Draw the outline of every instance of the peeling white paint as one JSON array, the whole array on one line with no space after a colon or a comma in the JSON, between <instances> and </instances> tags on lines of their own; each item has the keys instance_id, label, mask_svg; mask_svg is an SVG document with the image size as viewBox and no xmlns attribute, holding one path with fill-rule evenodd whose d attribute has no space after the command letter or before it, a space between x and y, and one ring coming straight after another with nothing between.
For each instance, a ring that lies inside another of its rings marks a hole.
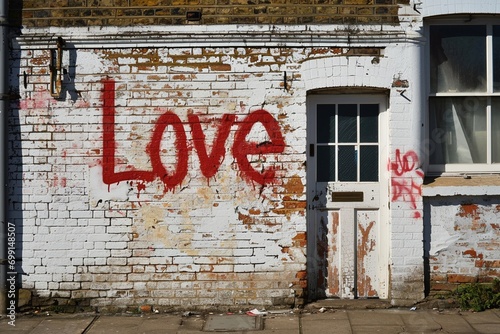
<instances>
[{"instance_id":1,"label":"peeling white paint","mask_svg":"<svg viewBox=\"0 0 500 334\"><path fill-rule=\"evenodd\" d=\"M432 228L432 234L431 247L429 253L430 256L434 256L438 255L441 251L446 250L451 246L455 244L455 242L459 240L461 236L459 233L450 234L448 230L444 227L440 225L434 225Z\"/></svg>"}]
</instances>

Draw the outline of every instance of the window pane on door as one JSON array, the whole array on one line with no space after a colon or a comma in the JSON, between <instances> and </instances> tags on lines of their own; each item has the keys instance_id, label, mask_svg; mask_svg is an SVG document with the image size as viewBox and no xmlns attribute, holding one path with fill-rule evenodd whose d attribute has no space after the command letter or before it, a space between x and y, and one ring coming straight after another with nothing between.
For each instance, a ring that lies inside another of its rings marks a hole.
<instances>
[{"instance_id":1,"label":"window pane on door","mask_svg":"<svg viewBox=\"0 0 500 334\"><path fill-rule=\"evenodd\" d=\"M379 104L360 104L360 142L368 142L373 143L378 142L378 122Z\"/></svg>"},{"instance_id":2,"label":"window pane on door","mask_svg":"<svg viewBox=\"0 0 500 334\"><path fill-rule=\"evenodd\" d=\"M486 92L486 26L471 26L443 25L443 26L430 26L430 35L431 57L430 61L431 89L432 93L441 92Z\"/></svg>"},{"instance_id":3,"label":"window pane on door","mask_svg":"<svg viewBox=\"0 0 500 334\"><path fill-rule=\"evenodd\" d=\"M317 146L317 182L322 182L335 181L335 146Z\"/></svg>"},{"instance_id":4,"label":"window pane on door","mask_svg":"<svg viewBox=\"0 0 500 334\"><path fill-rule=\"evenodd\" d=\"M339 146L338 153L338 181L357 181L357 151L354 146Z\"/></svg>"},{"instance_id":5,"label":"window pane on door","mask_svg":"<svg viewBox=\"0 0 500 334\"><path fill-rule=\"evenodd\" d=\"M492 136L491 142L492 144L492 163L500 163L500 98L492 98L491 118Z\"/></svg>"},{"instance_id":6,"label":"window pane on door","mask_svg":"<svg viewBox=\"0 0 500 334\"><path fill-rule=\"evenodd\" d=\"M433 139L430 159L432 164L459 163L486 163L487 153L486 102L486 98L478 97L457 97L453 98L430 98L430 129L431 139Z\"/></svg>"},{"instance_id":7,"label":"window pane on door","mask_svg":"<svg viewBox=\"0 0 500 334\"><path fill-rule=\"evenodd\" d=\"M360 148L360 181L365 182L374 182L378 181L378 146L372 146L362 145Z\"/></svg>"},{"instance_id":8,"label":"window pane on door","mask_svg":"<svg viewBox=\"0 0 500 334\"><path fill-rule=\"evenodd\" d=\"M317 107L317 143L331 143L335 142L335 104L318 104Z\"/></svg>"},{"instance_id":9,"label":"window pane on door","mask_svg":"<svg viewBox=\"0 0 500 334\"><path fill-rule=\"evenodd\" d=\"M499 92L500 90L500 26L493 26L493 88L495 92Z\"/></svg>"},{"instance_id":10,"label":"window pane on door","mask_svg":"<svg viewBox=\"0 0 500 334\"><path fill-rule=\"evenodd\" d=\"M338 104L338 141L341 143L353 143L357 141L357 104Z\"/></svg>"}]
</instances>

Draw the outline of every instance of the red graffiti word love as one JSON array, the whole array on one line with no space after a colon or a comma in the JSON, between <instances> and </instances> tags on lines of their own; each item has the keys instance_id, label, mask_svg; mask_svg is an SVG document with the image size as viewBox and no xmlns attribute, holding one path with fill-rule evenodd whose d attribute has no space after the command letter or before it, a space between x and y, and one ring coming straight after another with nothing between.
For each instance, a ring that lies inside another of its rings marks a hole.
<instances>
[{"instance_id":1,"label":"red graffiti word love","mask_svg":"<svg viewBox=\"0 0 500 334\"><path fill-rule=\"evenodd\" d=\"M108 185L122 181L133 180L148 182L158 179L162 180L166 190L171 190L181 183L188 173L188 146L186 133L182 121L174 112L167 110L156 120L151 139L146 149L151 161L152 170L138 170L131 167L129 171L115 172L115 152L116 148L115 133L115 82L111 80L103 80L103 182ZM225 145L232 126L237 123L238 128L235 134L234 143L231 151L242 176L248 181L265 185L273 182L275 177L275 168L271 167L258 171L253 168L247 156L252 155L277 154L284 152L285 143L278 123L270 113L265 110L261 109L248 114L241 122L236 122L236 116L232 114L224 114L213 142L211 152L207 151L205 136L202 130L199 117L192 114L188 116L188 123L191 129L192 142L199 158L201 172L207 179L213 177L217 172L225 156ZM164 132L168 125L172 126L175 137L176 166L172 172L168 172L161 160L161 143ZM262 124L270 138L268 142L260 143L247 141L246 137L257 123Z\"/></svg>"}]
</instances>

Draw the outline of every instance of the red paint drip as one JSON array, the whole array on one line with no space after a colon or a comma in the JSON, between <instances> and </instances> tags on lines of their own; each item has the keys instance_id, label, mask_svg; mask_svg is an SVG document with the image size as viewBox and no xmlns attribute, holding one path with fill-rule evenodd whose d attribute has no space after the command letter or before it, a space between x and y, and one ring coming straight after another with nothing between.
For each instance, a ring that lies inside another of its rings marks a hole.
<instances>
[{"instance_id":1,"label":"red paint drip","mask_svg":"<svg viewBox=\"0 0 500 334\"><path fill-rule=\"evenodd\" d=\"M140 194L141 191L145 191L146 187L145 183L138 183L137 186L137 197L139 200Z\"/></svg>"}]
</instances>

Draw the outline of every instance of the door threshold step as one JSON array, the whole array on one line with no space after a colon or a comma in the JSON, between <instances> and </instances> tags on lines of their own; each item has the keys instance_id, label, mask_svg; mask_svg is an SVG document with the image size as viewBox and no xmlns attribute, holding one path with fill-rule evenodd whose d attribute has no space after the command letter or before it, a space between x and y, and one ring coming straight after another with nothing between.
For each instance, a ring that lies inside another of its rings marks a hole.
<instances>
[{"instance_id":1,"label":"door threshold step","mask_svg":"<svg viewBox=\"0 0 500 334\"><path fill-rule=\"evenodd\" d=\"M322 308L327 309L387 309L392 307L391 303L387 300L373 299L324 299L307 304L304 308L311 311L322 309Z\"/></svg>"}]
</instances>

